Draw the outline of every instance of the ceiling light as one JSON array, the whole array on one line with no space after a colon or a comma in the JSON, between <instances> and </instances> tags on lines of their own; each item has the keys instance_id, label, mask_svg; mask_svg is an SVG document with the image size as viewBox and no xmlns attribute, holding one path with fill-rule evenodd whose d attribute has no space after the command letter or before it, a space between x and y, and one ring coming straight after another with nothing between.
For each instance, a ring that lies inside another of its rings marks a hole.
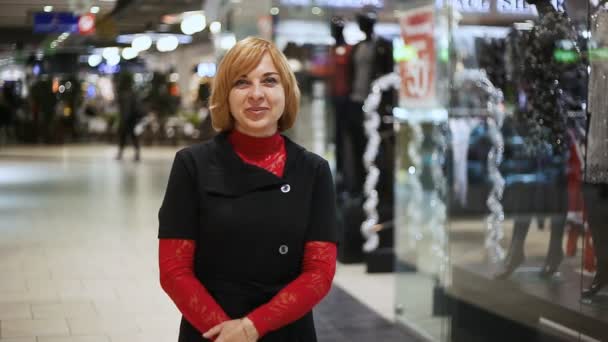
<instances>
[{"instance_id":1,"label":"ceiling light","mask_svg":"<svg viewBox=\"0 0 608 342\"><path fill-rule=\"evenodd\" d=\"M134 58L137 57L138 53L139 52L135 49L131 47L127 47L122 50L122 56L125 60L129 60Z\"/></svg>"},{"instance_id":2,"label":"ceiling light","mask_svg":"<svg viewBox=\"0 0 608 342\"><path fill-rule=\"evenodd\" d=\"M107 64L107 65L111 66L115 66L119 64L121 59L120 55L118 54L114 55L111 55L110 58L106 58Z\"/></svg>"},{"instance_id":3,"label":"ceiling light","mask_svg":"<svg viewBox=\"0 0 608 342\"><path fill-rule=\"evenodd\" d=\"M91 7L90 12L94 14L96 14L100 11L100 7L96 6L92 6L94 7Z\"/></svg>"},{"instance_id":4,"label":"ceiling light","mask_svg":"<svg viewBox=\"0 0 608 342\"><path fill-rule=\"evenodd\" d=\"M202 31L206 26L206 17L202 14L195 14L193 15L189 15L184 18L181 23L180 27L183 33L189 35Z\"/></svg>"},{"instance_id":5,"label":"ceiling light","mask_svg":"<svg viewBox=\"0 0 608 342\"><path fill-rule=\"evenodd\" d=\"M162 37L157 41L156 46L159 52L167 52L175 50L178 47L179 43L178 39L174 36L172 35L169 35Z\"/></svg>"},{"instance_id":6,"label":"ceiling light","mask_svg":"<svg viewBox=\"0 0 608 342\"><path fill-rule=\"evenodd\" d=\"M226 35L221 37L220 40L220 48L224 50L228 50L233 47L236 43L236 37L232 34L230 35Z\"/></svg>"},{"instance_id":7,"label":"ceiling light","mask_svg":"<svg viewBox=\"0 0 608 342\"><path fill-rule=\"evenodd\" d=\"M166 14L161 17L161 22L165 24L172 25L178 23L180 19L180 16L177 14Z\"/></svg>"},{"instance_id":8,"label":"ceiling light","mask_svg":"<svg viewBox=\"0 0 608 342\"><path fill-rule=\"evenodd\" d=\"M216 73L216 68L217 70L216 64L211 62L204 62L197 65L197 74L201 77L214 77Z\"/></svg>"},{"instance_id":9,"label":"ceiling light","mask_svg":"<svg viewBox=\"0 0 608 342\"><path fill-rule=\"evenodd\" d=\"M322 12L321 8L319 7L313 7L311 11L312 11L312 14L316 15L320 15Z\"/></svg>"},{"instance_id":10,"label":"ceiling light","mask_svg":"<svg viewBox=\"0 0 608 342\"><path fill-rule=\"evenodd\" d=\"M270 14L273 15L278 15L280 11L278 7L272 7L270 10Z\"/></svg>"},{"instance_id":11,"label":"ceiling light","mask_svg":"<svg viewBox=\"0 0 608 342\"><path fill-rule=\"evenodd\" d=\"M103 49L102 56L107 60L109 60L115 57L115 56L119 56L119 48L115 47L108 47Z\"/></svg>"},{"instance_id":12,"label":"ceiling light","mask_svg":"<svg viewBox=\"0 0 608 342\"><path fill-rule=\"evenodd\" d=\"M221 30L221 23L217 21L215 21L211 23L209 28L211 32L211 33L216 34L220 32Z\"/></svg>"},{"instance_id":13,"label":"ceiling light","mask_svg":"<svg viewBox=\"0 0 608 342\"><path fill-rule=\"evenodd\" d=\"M94 54L95 55L90 55L88 58L88 62L89 66L94 67L98 66L102 61L102 56Z\"/></svg>"},{"instance_id":14,"label":"ceiling light","mask_svg":"<svg viewBox=\"0 0 608 342\"><path fill-rule=\"evenodd\" d=\"M44 12L52 12L53 10L53 6L44 6Z\"/></svg>"},{"instance_id":15,"label":"ceiling light","mask_svg":"<svg viewBox=\"0 0 608 342\"><path fill-rule=\"evenodd\" d=\"M134 38L132 42L132 46L135 50L140 51L144 51L150 48L152 44L152 40L149 36L145 35L141 35Z\"/></svg>"}]
</instances>

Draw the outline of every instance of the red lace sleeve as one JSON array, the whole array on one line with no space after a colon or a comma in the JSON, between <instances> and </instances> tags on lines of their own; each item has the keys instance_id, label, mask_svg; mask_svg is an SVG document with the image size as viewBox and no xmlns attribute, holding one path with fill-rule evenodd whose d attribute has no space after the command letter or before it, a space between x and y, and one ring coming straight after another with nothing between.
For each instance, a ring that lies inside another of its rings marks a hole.
<instances>
[{"instance_id":1,"label":"red lace sleeve","mask_svg":"<svg viewBox=\"0 0 608 342\"><path fill-rule=\"evenodd\" d=\"M316 241L306 243L304 254L301 274L284 288L267 303L257 308L247 316L253 323L261 337L271 331L276 330L300 318L312 310L330 290L336 267L337 248L335 243Z\"/></svg>"},{"instance_id":2,"label":"red lace sleeve","mask_svg":"<svg viewBox=\"0 0 608 342\"><path fill-rule=\"evenodd\" d=\"M191 240L171 239L159 239L159 258L160 282L163 289L169 296L183 315L192 325L202 333L210 329L220 323L230 319L227 315L205 288L195 276L193 270L193 265L195 246L195 242Z\"/></svg>"}]
</instances>

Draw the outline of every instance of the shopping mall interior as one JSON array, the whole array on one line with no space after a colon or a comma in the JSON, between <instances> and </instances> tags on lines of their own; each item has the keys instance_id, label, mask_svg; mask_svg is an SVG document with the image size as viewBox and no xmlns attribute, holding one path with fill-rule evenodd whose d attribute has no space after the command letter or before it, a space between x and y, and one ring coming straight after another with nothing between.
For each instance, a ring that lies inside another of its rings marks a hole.
<instances>
[{"instance_id":1,"label":"shopping mall interior","mask_svg":"<svg viewBox=\"0 0 608 342\"><path fill-rule=\"evenodd\" d=\"M297 317L285 314L279 327L257 339L244 334L223 341L379 341L383 342L436 341L608 341L608 4L606 0L0 0L0 342L137 342L206 341L188 310L159 279L163 280L162 242L183 237L162 235L167 206L182 214L190 201L166 204L184 150L216 144L222 139L211 97L223 58L243 39L253 36L272 42L285 58L301 92L296 122L282 136L327 160L333 178L330 194L311 203L325 203L335 238L322 241L338 251L332 288ZM239 254L247 235L252 261L264 254L265 237L242 228L260 229L234 208L245 198L280 189L284 195L291 190L286 173L276 185L222 194L231 184L202 185L183 190L205 199L213 197L224 214L240 220L237 233L221 241L219 260ZM278 283L216 286L223 273L207 275L202 265L224 265L219 261L200 260L206 241L197 237L196 256L188 266L193 282L221 306L246 298L243 291L266 291L263 303L280 297L292 283ZM281 245L274 257L291 254L298 265L296 275L276 275L284 270L253 269L239 282L251 284L264 272L297 282L305 272L310 240L289 239L307 247ZM196 217L197 236L222 236L201 222L208 222L202 213ZM212 313L193 296L189 304L203 322ZM313 306L312 335L300 334L302 323ZM251 315L237 317L225 310L239 324L255 321ZM279 222L286 228L308 226L308 222ZM184 338L184 323L201 336ZM315 208L302 219L316 222ZM262 209L278 212L269 201ZM289 302L280 313L299 306Z\"/></svg>"}]
</instances>

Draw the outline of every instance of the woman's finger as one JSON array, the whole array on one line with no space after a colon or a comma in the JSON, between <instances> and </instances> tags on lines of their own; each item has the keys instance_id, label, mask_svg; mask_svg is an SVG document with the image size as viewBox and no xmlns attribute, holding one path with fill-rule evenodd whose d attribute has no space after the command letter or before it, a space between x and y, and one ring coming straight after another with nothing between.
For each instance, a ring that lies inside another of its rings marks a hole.
<instances>
[{"instance_id":1,"label":"woman's finger","mask_svg":"<svg viewBox=\"0 0 608 342\"><path fill-rule=\"evenodd\" d=\"M223 323L220 323L209 330L203 334L203 337L209 339L217 335L221 332L223 325Z\"/></svg>"}]
</instances>

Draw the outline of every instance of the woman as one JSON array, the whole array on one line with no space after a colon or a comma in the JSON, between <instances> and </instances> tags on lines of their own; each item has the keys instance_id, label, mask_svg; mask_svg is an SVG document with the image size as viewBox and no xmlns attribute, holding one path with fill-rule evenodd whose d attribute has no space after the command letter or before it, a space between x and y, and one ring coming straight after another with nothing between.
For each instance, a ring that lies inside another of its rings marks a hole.
<instances>
[{"instance_id":1,"label":"woman","mask_svg":"<svg viewBox=\"0 0 608 342\"><path fill-rule=\"evenodd\" d=\"M214 81L210 104L213 127L221 133L210 141L183 149L177 153L171 172L164 200L159 212L159 259L161 284L183 315L178 341L204 341L209 339L221 342L236 341L317 341L311 309L328 293L335 272L336 240L335 195L330 170L326 161L279 134L294 125L299 105L299 88L285 58L271 42L257 38L247 38L234 46L223 58Z\"/></svg>"}]
</instances>

